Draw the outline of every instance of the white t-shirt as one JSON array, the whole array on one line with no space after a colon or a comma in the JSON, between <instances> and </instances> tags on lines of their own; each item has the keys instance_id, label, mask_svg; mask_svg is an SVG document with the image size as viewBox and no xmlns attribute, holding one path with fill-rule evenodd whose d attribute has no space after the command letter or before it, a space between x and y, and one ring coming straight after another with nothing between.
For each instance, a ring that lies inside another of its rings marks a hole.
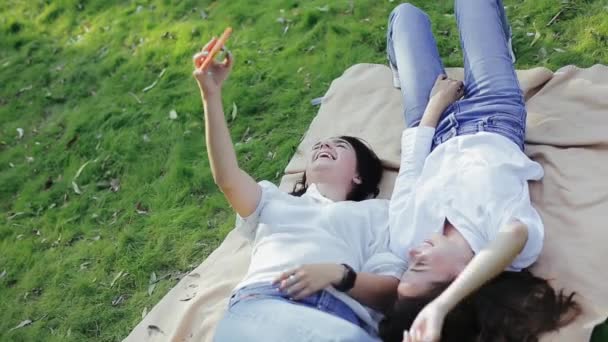
<instances>
[{"instance_id":1,"label":"white t-shirt","mask_svg":"<svg viewBox=\"0 0 608 342\"><path fill-rule=\"evenodd\" d=\"M343 201L335 202L321 195L314 184L310 185L305 194L300 197L293 196L281 191L273 184L266 181L259 182L262 189L261 199L254 213L243 219L237 216L237 229L253 241L251 261L247 274L242 282L237 285L236 289L255 283L271 282L283 272L303 264L320 263L344 263L349 265L357 272L367 272L400 278L405 269L405 262L389 251L388 209L388 201L376 199L361 201ZM364 307L346 294L330 287L327 290L344 302L363 320L371 326L377 328L378 317L376 313Z\"/></svg>"},{"instance_id":2,"label":"white t-shirt","mask_svg":"<svg viewBox=\"0 0 608 342\"><path fill-rule=\"evenodd\" d=\"M543 245L544 229L540 216L531 204L527 181L541 179L543 175L542 167L528 158L517 145L501 135L487 132L455 137L443 143L429 154L435 129L423 126L405 129L402 136L402 156L400 170L391 199L389 215L391 237L390 245L393 252L407 261L409 249L417 246L434 233L442 231L446 219L461 233L475 253L487 246L510 220L517 219L528 226L528 239L523 249L507 270L518 271L529 266L537 260Z\"/></svg>"}]
</instances>

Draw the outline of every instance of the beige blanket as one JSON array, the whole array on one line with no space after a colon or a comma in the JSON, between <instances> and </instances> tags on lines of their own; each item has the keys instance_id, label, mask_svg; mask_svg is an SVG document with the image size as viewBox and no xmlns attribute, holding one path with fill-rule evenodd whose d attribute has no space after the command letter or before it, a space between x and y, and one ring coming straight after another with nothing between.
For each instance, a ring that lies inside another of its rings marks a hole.
<instances>
[{"instance_id":1,"label":"beige blanket","mask_svg":"<svg viewBox=\"0 0 608 342\"><path fill-rule=\"evenodd\" d=\"M554 72L541 68L517 72L526 96L528 111L527 153L545 167L545 179L530 186L533 200L546 225L546 240L542 256L533 269L537 275L550 279L556 287L578 292L577 299L585 309L583 315L572 324L557 333L544 337L543 341L584 341L589 339L593 327L608 317L608 247L608 118L608 67L603 66L581 69L569 66ZM402 107L400 92L392 87L389 68L381 65L359 64L350 68L330 85L319 112L286 170L281 186L287 191L304 168L303 154L317 139L340 134L348 134L363 137L373 146L385 163L387 169L380 196L389 197L398 165L400 132L403 128ZM125 341L210 341L216 324L223 314L231 290L244 275L248 266L250 246L246 240L233 231L218 248L198 267L176 285L131 332ZM462 69L449 69L450 76L462 79Z\"/></svg>"}]
</instances>

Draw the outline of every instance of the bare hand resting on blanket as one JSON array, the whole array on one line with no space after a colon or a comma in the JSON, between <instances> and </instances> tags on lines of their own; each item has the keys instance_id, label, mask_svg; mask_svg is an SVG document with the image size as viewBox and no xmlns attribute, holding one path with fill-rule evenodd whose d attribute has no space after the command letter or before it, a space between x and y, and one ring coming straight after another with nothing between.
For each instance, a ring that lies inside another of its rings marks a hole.
<instances>
[{"instance_id":1,"label":"bare hand resting on blanket","mask_svg":"<svg viewBox=\"0 0 608 342\"><path fill-rule=\"evenodd\" d=\"M337 285L341 280L343 276L345 268L339 264L307 264L291 270L286 271L273 281L273 284L280 284L279 289L296 300L300 300L326 288L331 285Z\"/></svg>"},{"instance_id":2,"label":"bare hand resting on blanket","mask_svg":"<svg viewBox=\"0 0 608 342\"><path fill-rule=\"evenodd\" d=\"M421 126L436 127L443 113L448 106L459 99L464 95L464 86L462 81L450 79L445 75L439 75L431 92L429 101L426 109L420 124Z\"/></svg>"}]
</instances>

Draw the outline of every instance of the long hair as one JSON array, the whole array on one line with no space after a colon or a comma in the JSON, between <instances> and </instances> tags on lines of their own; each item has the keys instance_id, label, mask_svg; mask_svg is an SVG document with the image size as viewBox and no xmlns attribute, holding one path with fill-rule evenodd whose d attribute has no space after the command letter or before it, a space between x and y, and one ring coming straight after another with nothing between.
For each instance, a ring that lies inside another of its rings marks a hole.
<instances>
[{"instance_id":1,"label":"long hair","mask_svg":"<svg viewBox=\"0 0 608 342\"><path fill-rule=\"evenodd\" d=\"M541 334L558 329L573 321L580 312L580 307L573 299L574 293L567 295L562 291L556 292L546 280L535 276L526 270L521 272L504 272L483 286L465 299L446 315L441 334L441 342L536 342ZM403 340L403 330L409 330L418 313L449 286L450 282L436 284L424 295L399 299L380 325L380 336L384 342Z\"/></svg>"},{"instance_id":2,"label":"long hair","mask_svg":"<svg viewBox=\"0 0 608 342\"><path fill-rule=\"evenodd\" d=\"M340 136L339 138L348 142L353 148L355 152L357 161L356 166L357 172L361 180L361 184L354 184L346 199L354 201L361 201L370 198L375 198L379 193L378 187L382 177L383 167L380 159L364 141L358 138L350 136ZM306 192L307 188L306 181L306 172L303 176L295 185L290 195L301 196Z\"/></svg>"}]
</instances>

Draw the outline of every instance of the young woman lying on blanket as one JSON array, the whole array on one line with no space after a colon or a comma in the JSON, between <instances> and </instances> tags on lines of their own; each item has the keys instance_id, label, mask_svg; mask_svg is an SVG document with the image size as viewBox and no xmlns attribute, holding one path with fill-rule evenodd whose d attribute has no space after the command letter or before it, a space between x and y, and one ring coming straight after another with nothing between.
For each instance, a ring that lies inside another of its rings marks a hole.
<instances>
[{"instance_id":1,"label":"young woman lying on blanket","mask_svg":"<svg viewBox=\"0 0 608 342\"><path fill-rule=\"evenodd\" d=\"M391 249L408 261L408 268L402 277L398 290L399 299L380 329L383 339L389 341L523 341L535 341L539 335L571 322L578 309L571 296L555 292L548 283L524 270L536 261L542 249L544 230L540 216L531 204L527 181L542 179L543 168L523 153L526 117L525 103L512 63L514 59L510 50L510 29L500 0L455 0L455 10L464 57L465 83L447 78L438 53L428 16L410 4L401 4L390 15L388 31L388 59L404 98L406 128L403 133L401 166L390 204Z\"/></svg>"},{"instance_id":2,"label":"young woman lying on blanket","mask_svg":"<svg viewBox=\"0 0 608 342\"><path fill-rule=\"evenodd\" d=\"M382 311L389 308L395 302L399 279L405 268L405 262L388 250L388 201L368 198L377 196L382 172L381 160L361 140L348 136L336 137L320 141L312 147L304 177L291 194L283 193L272 183L264 181L258 183L239 167L226 123L222 106L221 87L233 65L233 57L229 54L223 63L214 62L204 70L195 69L194 75L200 87L205 115L206 144L214 180L239 216L237 227L254 241L250 267L244 279L235 289L230 299L229 308L216 330L215 341L377 341L377 316L373 310L368 311L363 305ZM209 53L206 46L202 52L194 56L195 65L201 56Z\"/></svg>"}]
</instances>

